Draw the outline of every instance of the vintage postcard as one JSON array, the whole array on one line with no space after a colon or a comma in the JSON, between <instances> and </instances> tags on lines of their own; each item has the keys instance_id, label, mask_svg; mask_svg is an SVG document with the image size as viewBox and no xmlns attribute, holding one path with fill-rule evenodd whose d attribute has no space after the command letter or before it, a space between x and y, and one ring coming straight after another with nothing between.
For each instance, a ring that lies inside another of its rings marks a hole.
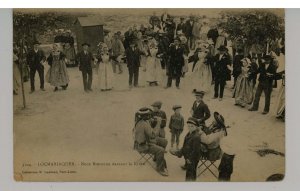
<instances>
[{"instance_id":1,"label":"vintage postcard","mask_svg":"<svg viewBox=\"0 0 300 191\"><path fill-rule=\"evenodd\" d=\"M285 173L285 9L162 9L13 9L13 93L14 180L19 181L81 181L114 182L118 181L169 182L195 181L200 182L231 181L238 182L253 181L281 181Z\"/></svg>"}]
</instances>

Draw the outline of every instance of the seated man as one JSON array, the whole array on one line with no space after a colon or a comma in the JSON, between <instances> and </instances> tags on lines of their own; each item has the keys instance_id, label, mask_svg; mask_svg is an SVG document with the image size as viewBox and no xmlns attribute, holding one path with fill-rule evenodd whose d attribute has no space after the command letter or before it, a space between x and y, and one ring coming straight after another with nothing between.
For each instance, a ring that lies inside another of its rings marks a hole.
<instances>
[{"instance_id":1,"label":"seated man","mask_svg":"<svg viewBox=\"0 0 300 191\"><path fill-rule=\"evenodd\" d=\"M206 145L208 150L207 155L208 160L213 161L220 159L222 155L222 151L220 147L220 143L221 139L225 136L227 136L227 133L225 123L223 116L218 113L219 112L214 112L214 120L210 126L205 128L199 129L200 139L201 137L201 142Z\"/></svg>"},{"instance_id":2,"label":"seated man","mask_svg":"<svg viewBox=\"0 0 300 191\"><path fill-rule=\"evenodd\" d=\"M156 123L153 123L152 112L152 110L148 108L145 107L140 109L136 115L136 124L134 129L135 143L135 148L138 152L143 153L149 153L154 155L156 163L158 173L159 173L163 176L168 176L168 172L167 171L165 157L164 159L165 148L167 145L167 140L163 138L158 137L159 132L160 128L161 120L162 119L158 118ZM154 124L156 125L151 125Z\"/></svg>"}]
</instances>

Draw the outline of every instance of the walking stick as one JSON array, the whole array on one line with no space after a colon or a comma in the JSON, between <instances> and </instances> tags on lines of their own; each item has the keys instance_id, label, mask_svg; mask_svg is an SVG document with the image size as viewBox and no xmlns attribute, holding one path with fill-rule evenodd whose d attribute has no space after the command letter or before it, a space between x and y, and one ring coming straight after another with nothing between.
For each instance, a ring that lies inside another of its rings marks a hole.
<instances>
[{"instance_id":1,"label":"walking stick","mask_svg":"<svg viewBox=\"0 0 300 191\"><path fill-rule=\"evenodd\" d=\"M19 68L21 68L20 72L21 76L21 87L22 91L23 105L24 110L26 107L26 100L24 91L24 87L23 74L23 67L24 61L23 63L24 57L23 59L24 55L23 53L24 49L24 39L22 39L21 42L21 49L20 56L21 60L20 58L21 63L20 61L21 67Z\"/></svg>"}]
</instances>

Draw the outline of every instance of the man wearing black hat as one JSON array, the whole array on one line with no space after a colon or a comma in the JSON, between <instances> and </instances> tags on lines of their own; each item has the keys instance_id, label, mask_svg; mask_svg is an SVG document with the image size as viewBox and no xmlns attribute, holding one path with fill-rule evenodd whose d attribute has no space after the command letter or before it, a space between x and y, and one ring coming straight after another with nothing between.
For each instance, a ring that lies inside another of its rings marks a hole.
<instances>
[{"instance_id":1,"label":"man wearing black hat","mask_svg":"<svg viewBox=\"0 0 300 191\"><path fill-rule=\"evenodd\" d=\"M85 43L82 44L83 50L80 52L79 52L77 56L77 60L79 64L79 69L82 73L84 89L85 93L86 92L92 91L91 87L92 85L92 74L93 76L92 67L92 62L94 59L92 53L88 50L91 44Z\"/></svg>"},{"instance_id":2,"label":"man wearing black hat","mask_svg":"<svg viewBox=\"0 0 300 191\"><path fill-rule=\"evenodd\" d=\"M140 58L141 54L143 54L136 46L136 45L135 41L131 41L133 42L130 42L130 47L126 49L125 53L126 55L127 64L129 75L129 88L132 88L132 82L134 86L134 87L138 87L139 70L140 64Z\"/></svg>"},{"instance_id":3,"label":"man wearing black hat","mask_svg":"<svg viewBox=\"0 0 300 191\"><path fill-rule=\"evenodd\" d=\"M196 101L194 101L191 111L192 117L196 118L198 121L199 125L205 125L205 121L210 118L211 114L210 115L210 111L207 105L207 104L204 103L203 98L203 97L205 93L202 91L198 91L194 90L194 93L196 97Z\"/></svg>"},{"instance_id":4,"label":"man wearing black hat","mask_svg":"<svg viewBox=\"0 0 300 191\"><path fill-rule=\"evenodd\" d=\"M262 114L266 114L269 112L271 95L272 90L273 86L273 81L275 78L275 76L277 68L272 62L272 57L269 55L267 55L263 57L263 61L260 65L259 63L258 73L260 74L258 81L259 81L254 100L253 105L249 110L250 111L257 111L259 106L260 97L262 93L263 91L265 95L265 103L264 110Z\"/></svg>"},{"instance_id":5,"label":"man wearing black hat","mask_svg":"<svg viewBox=\"0 0 300 191\"><path fill-rule=\"evenodd\" d=\"M195 181L197 177L197 168L199 160L202 155L202 151L205 151L205 147L201 144L201 141L200 136L198 132L198 125L199 127L198 121L196 118L190 117L187 122L189 131L185 137L183 145L181 149L179 150L173 151L175 150L170 150L170 153L180 158L184 156L186 163L186 181Z\"/></svg>"},{"instance_id":6,"label":"man wearing black hat","mask_svg":"<svg viewBox=\"0 0 300 191\"><path fill-rule=\"evenodd\" d=\"M195 47L195 39L193 35L193 34L192 30L193 32L194 22L194 18L196 18L192 15L191 14L189 21L188 19L185 23L185 35L187 38L189 45L189 47L192 51Z\"/></svg>"},{"instance_id":7,"label":"man wearing black hat","mask_svg":"<svg viewBox=\"0 0 300 191\"><path fill-rule=\"evenodd\" d=\"M27 58L27 64L29 65L30 71L31 93L33 93L35 90L35 85L34 80L36 72L37 71L39 75L40 81L40 89L43 91L45 91L44 86L44 69L43 62L45 62L46 58L43 51L39 49L40 42L36 41L35 40L33 49L28 53Z\"/></svg>"},{"instance_id":8,"label":"man wearing black hat","mask_svg":"<svg viewBox=\"0 0 300 191\"><path fill-rule=\"evenodd\" d=\"M214 99L218 98L219 96L219 101L221 101L223 97L224 90L226 82L228 79L228 74L230 78L230 69L231 61L230 57L227 53L227 48L223 45L218 48L219 52L215 57L215 69L214 67L215 73L215 80L214 95Z\"/></svg>"},{"instance_id":9,"label":"man wearing black hat","mask_svg":"<svg viewBox=\"0 0 300 191\"><path fill-rule=\"evenodd\" d=\"M186 19L184 17L180 17L180 23L177 25L176 30L176 35L178 31L182 31L182 32L186 37L186 32L184 20Z\"/></svg>"},{"instance_id":10,"label":"man wearing black hat","mask_svg":"<svg viewBox=\"0 0 300 191\"><path fill-rule=\"evenodd\" d=\"M171 45L169 49L169 65L167 68L168 81L167 84L166 88L167 88L171 87L173 78L177 79L176 80L176 86L179 90L180 79L182 75L182 69L184 65L184 49L180 44L180 40L178 37L174 39L174 43L172 44Z\"/></svg>"},{"instance_id":11,"label":"man wearing black hat","mask_svg":"<svg viewBox=\"0 0 300 191\"><path fill-rule=\"evenodd\" d=\"M168 176L168 173L166 167L166 162L164 157L165 149L167 142L165 139L161 139L157 138L160 126L160 122L159 118L157 124L153 129L150 121L152 116L152 112L151 109L144 107L139 110L137 114L137 121L134 129L135 147L136 150L141 153L150 153L154 155L156 163L158 173L159 173L163 176Z\"/></svg>"}]
</instances>

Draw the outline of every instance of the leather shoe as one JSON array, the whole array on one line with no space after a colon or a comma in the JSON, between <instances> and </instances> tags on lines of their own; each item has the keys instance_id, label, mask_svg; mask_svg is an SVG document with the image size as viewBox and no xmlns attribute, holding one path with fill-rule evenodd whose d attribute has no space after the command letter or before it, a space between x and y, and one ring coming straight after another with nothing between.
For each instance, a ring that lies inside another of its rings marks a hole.
<instances>
[{"instance_id":1,"label":"leather shoe","mask_svg":"<svg viewBox=\"0 0 300 191\"><path fill-rule=\"evenodd\" d=\"M247 110L249 111L256 111L258 110L254 108L250 108L250 109Z\"/></svg>"},{"instance_id":2,"label":"leather shoe","mask_svg":"<svg viewBox=\"0 0 300 191\"><path fill-rule=\"evenodd\" d=\"M162 170L157 172L163 176L168 176L168 172L167 169Z\"/></svg>"},{"instance_id":3,"label":"leather shoe","mask_svg":"<svg viewBox=\"0 0 300 191\"><path fill-rule=\"evenodd\" d=\"M268 111L263 111L262 114L265 115L269 113Z\"/></svg>"}]
</instances>

